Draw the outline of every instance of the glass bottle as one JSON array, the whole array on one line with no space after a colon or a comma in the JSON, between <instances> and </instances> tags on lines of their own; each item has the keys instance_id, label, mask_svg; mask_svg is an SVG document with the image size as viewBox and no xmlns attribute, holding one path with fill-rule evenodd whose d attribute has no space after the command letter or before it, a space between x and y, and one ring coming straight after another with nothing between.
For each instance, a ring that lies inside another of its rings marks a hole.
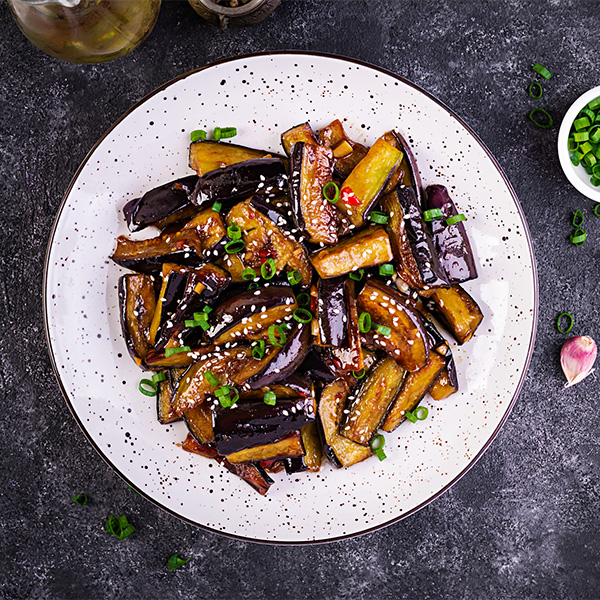
<instances>
[{"instance_id":1,"label":"glass bottle","mask_svg":"<svg viewBox=\"0 0 600 600\"><path fill-rule=\"evenodd\" d=\"M238 28L253 25L263 20L271 14L279 4L281 0L188 0L190 4L199 15L208 21L219 25L222 30L229 28Z\"/></svg>"}]
</instances>

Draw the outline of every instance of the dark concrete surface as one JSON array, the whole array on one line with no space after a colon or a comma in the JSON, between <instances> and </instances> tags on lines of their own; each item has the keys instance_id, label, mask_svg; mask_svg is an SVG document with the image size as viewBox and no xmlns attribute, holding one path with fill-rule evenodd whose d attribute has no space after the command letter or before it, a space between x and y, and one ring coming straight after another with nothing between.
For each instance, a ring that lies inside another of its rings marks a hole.
<instances>
[{"instance_id":1,"label":"dark concrete surface","mask_svg":"<svg viewBox=\"0 0 600 600\"><path fill-rule=\"evenodd\" d=\"M536 103L524 91L532 79L531 64L538 60L554 72L542 102L558 123L573 99L600 82L598 39L600 4L595 1L285 0L269 20L248 30L220 32L201 21L185 2L165 2L155 30L136 52L112 63L89 67L58 62L34 48L18 31L4 2L0 5L1 59L0 159L2 199L0 275L0 466L0 598L233 598L599 598L600 590L599 384L596 376L565 392L557 354L564 338L555 332L554 317L568 309L576 318L574 333L600 338L598 247L600 224L591 214L592 203L572 189L560 170L555 149L557 129L538 130L527 121L526 114ZM95 141L124 110L160 84L184 72L223 57L271 49L299 49L332 52L368 61L411 79L445 101L477 131L502 164L519 195L533 234L540 274L540 319L535 354L521 397L500 435L476 466L445 495L409 519L369 535L328 545L309 547L274 547L234 541L187 526L133 493L93 450L70 414L52 374L44 337L41 290L46 243L60 200L75 170ZM104 519L110 513L126 513L137 528L134 535L121 543L103 532ZM577 207L588 211L589 241L579 249L568 244L571 213ZM165 562L174 550L193 558L182 570L170 573ZM89 507L77 508L69 496L85 490L92 499Z\"/></svg>"}]
</instances>

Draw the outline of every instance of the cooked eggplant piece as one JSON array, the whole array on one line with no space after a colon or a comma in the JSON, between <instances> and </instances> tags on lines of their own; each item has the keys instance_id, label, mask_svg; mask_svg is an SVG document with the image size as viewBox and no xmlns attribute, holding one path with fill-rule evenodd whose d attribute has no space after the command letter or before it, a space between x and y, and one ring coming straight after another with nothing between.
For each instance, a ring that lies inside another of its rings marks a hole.
<instances>
[{"instance_id":1,"label":"cooked eggplant piece","mask_svg":"<svg viewBox=\"0 0 600 600\"><path fill-rule=\"evenodd\" d=\"M315 397L315 387L313 382L306 376L296 372L291 376L281 381L258 388L254 389L246 389L246 385L240 393L240 400L251 399L264 399L264 395L266 391L271 391L275 393L277 398Z\"/></svg>"},{"instance_id":2,"label":"cooked eggplant piece","mask_svg":"<svg viewBox=\"0 0 600 600\"><path fill-rule=\"evenodd\" d=\"M341 122L337 119L319 132L319 143L333 149L334 159L334 168L335 172L340 178L344 179L349 176L351 172L367 154L368 148L358 143L351 140L346 133Z\"/></svg>"},{"instance_id":3,"label":"cooked eggplant piece","mask_svg":"<svg viewBox=\"0 0 600 600\"><path fill-rule=\"evenodd\" d=\"M453 359L452 362L453 367L448 366L444 369L443 369L438 378L428 392L434 400L441 400L446 398L458 391L458 383L455 370L451 375L451 368L455 368Z\"/></svg>"},{"instance_id":4,"label":"cooked eggplant piece","mask_svg":"<svg viewBox=\"0 0 600 600\"><path fill-rule=\"evenodd\" d=\"M429 300L428 307L448 330L460 345L471 339L483 319L483 315L475 300L459 285L454 285L449 288L436 288L423 293Z\"/></svg>"},{"instance_id":5,"label":"cooked eggplant piece","mask_svg":"<svg viewBox=\"0 0 600 600\"><path fill-rule=\"evenodd\" d=\"M381 208L388 216L388 221L385 227L389 237L393 251L396 265L401 278L413 289L422 289L426 286L447 286L448 282L444 270L440 264L429 229L424 220L413 188L405 186L394 190L381 198L380 204Z\"/></svg>"},{"instance_id":6,"label":"cooked eggplant piece","mask_svg":"<svg viewBox=\"0 0 600 600\"><path fill-rule=\"evenodd\" d=\"M191 435L201 444L214 442L212 409L209 403L203 403L183 413L183 418Z\"/></svg>"},{"instance_id":7,"label":"cooked eggplant piece","mask_svg":"<svg viewBox=\"0 0 600 600\"><path fill-rule=\"evenodd\" d=\"M346 179L341 186L340 200L336 203L336 207L346 216L355 227L361 226L386 186L390 178L394 173L402 158L402 152L380 138L375 143ZM350 200L347 194L351 194Z\"/></svg>"},{"instance_id":8,"label":"cooked eggplant piece","mask_svg":"<svg viewBox=\"0 0 600 600\"><path fill-rule=\"evenodd\" d=\"M319 352L312 348L298 370L304 373L314 381L319 382L328 383L333 382L336 377L321 356Z\"/></svg>"},{"instance_id":9,"label":"cooked eggplant piece","mask_svg":"<svg viewBox=\"0 0 600 600\"><path fill-rule=\"evenodd\" d=\"M158 421L162 424L167 424L180 420L181 418L172 408L171 401L173 393L173 387L171 377L167 376L164 380L158 383L157 388L157 415Z\"/></svg>"},{"instance_id":10,"label":"cooked eggplant piece","mask_svg":"<svg viewBox=\"0 0 600 600\"><path fill-rule=\"evenodd\" d=\"M327 279L344 275L353 271L374 266L393 260L393 255L389 238L383 227L376 226L366 228L352 236L342 239L337 245L317 251L309 257L314 268L322 279Z\"/></svg>"},{"instance_id":11,"label":"cooked eggplant piece","mask_svg":"<svg viewBox=\"0 0 600 600\"><path fill-rule=\"evenodd\" d=\"M124 206L123 211L128 227L131 232L139 231L151 225L162 228L170 224L192 216L197 210L191 203L189 198L197 182L197 176L193 175L164 184L149 191L139 198L131 200Z\"/></svg>"},{"instance_id":12,"label":"cooked eggplant piece","mask_svg":"<svg viewBox=\"0 0 600 600\"><path fill-rule=\"evenodd\" d=\"M403 157L397 172L400 176L396 184L403 186L412 188L415 195L418 206L422 206L422 183L418 167L413 152L403 136L395 130L386 133L383 137L403 153Z\"/></svg>"},{"instance_id":13,"label":"cooked eggplant piece","mask_svg":"<svg viewBox=\"0 0 600 600\"><path fill-rule=\"evenodd\" d=\"M370 332L363 334L362 338L366 344L381 348L394 358L398 364L408 371L412 372L417 371L426 365L429 355L429 341L423 320L419 314L402 295L379 281L369 280L358 297L358 313L366 312L370 314L373 327ZM375 326L383 326L390 329L389 336L377 332Z\"/></svg>"},{"instance_id":14,"label":"cooked eggplant piece","mask_svg":"<svg viewBox=\"0 0 600 600\"><path fill-rule=\"evenodd\" d=\"M212 260L224 253L224 246L228 241L226 228L220 215L210 207L201 210L193 217L181 225L172 226L163 230L162 237L169 242L192 237L193 240L198 240L198 244L202 254L207 260Z\"/></svg>"},{"instance_id":15,"label":"cooked eggplant piece","mask_svg":"<svg viewBox=\"0 0 600 600\"><path fill-rule=\"evenodd\" d=\"M297 228L289 214L291 214L291 207L287 198L284 206L282 197L271 199L265 196L255 195L248 201L250 206L260 212L275 224L279 229L283 230L286 234L296 234ZM287 216L283 215L287 207ZM283 205L283 207L277 206L278 204Z\"/></svg>"},{"instance_id":16,"label":"cooked eggplant piece","mask_svg":"<svg viewBox=\"0 0 600 600\"><path fill-rule=\"evenodd\" d=\"M430 354L429 361L423 368L418 371L408 374L398 395L392 405L381 427L385 432L390 432L397 428L404 419L406 411L413 411L421 401L435 382L446 365L445 357L434 350Z\"/></svg>"},{"instance_id":17,"label":"cooked eggplant piece","mask_svg":"<svg viewBox=\"0 0 600 600\"><path fill-rule=\"evenodd\" d=\"M239 451L261 445L269 444L281 438L291 431L298 430L308 423L314 421L316 408L314 398L277 398L275 405L268 405L262 399L238 401L235 409L225 408L218 405L213 412L213 425L216 447L221 455L230 455ZM244 460L265 460L269 458L284 458L275 456L260 458L250 458Z\"/></svg>"},{"instance_id":18,"label":"cooked eggplant piece","mask_svg":"<svg viewBox=\"0 0 600 600\"><path fill-rule=\"evenodd\" d=\"M319 420L323 442L323 452L333 465L337 467L347 467L362 461L373 455L370 448L354 442L341 435L339 431L340 426L350 391L348 385L340 378L325 387L322 392L318 410Z\"/></svg>"},{"instance_id":19,"label":"cooked eggplant piece","mask_svg":"<svg viewBox=\"0 0 600 600\"><path fill-rule=\"evenodd\" d=\"M244 449L228 455L227 459L230 463L234 464L250 462L270 461L303 456L305 451L302 442L300 431L295 431L289 433L284 437L274 442L263 444L249 448Z\"/></svg>"},{"instance_id":20,"label":"cooked eggplant piece","mask_svg":"<svg viewBox=\"0 0 600 600\"><path fill-rule=\"evenodd\" d=\"M348 345L348 323L349 317L345 291L346 277L338 277L326 280L320 279L318 285L318 307L317 316L319 328L319 344L325 346L333 346L342 347Z\"/></svg>"},{"instance_id":21,"label":"cooked eggplant piece","mask_svg":"<svg viewBox=\"0 0 600 600\"><path fill-rule=\"evenodd\" d=\"M322 464L323 454L322 443L316 421L304 426L300 431L301 437L305 452L304 456L284 460L286 473L290 474L308 471L315 472L319 472Z\"/></svg>"},{"instance_id":22,"label":"cooked eggplant piece","mask_svg":"<svg viewBox=\"0 0 600 600\"><path fill-rule=\"evenodd\" d=\"M441 185L431 185L427 187L425 199L425 209L440 209L444 217L440 219L435 219L429 223L433 237L434 244L440 263L445 271L449 284L456 284L477 278L478 275L474 256L463 221L448 225L445 219L459 214L457 209L446 188Z\"/></svg>"},{"instance_id":23,"label":"cooked eggplant piece","mask_svg":"<svg viewBox=\"0 0 600 600\"><path fill-rule=\"evenodd\" d=\"M216 344L234 341L239 341L239 338L253 339L266 337L269 326L290 316L298 306L291 288L282 286L272 286L250 290L246 290L220 303L208 319L212 324L206 332L207 339Z\"/></svg>"},{"instance_id":24,"label":"cooked eggplant piece","mask_svg":"<svg viewBox=\"0 0 600 600\"><path fill-rule=\"evenodd\" d=\"M191 198L192 203L199 207L210 206L215 202L228 202L242 199L256 193L263 192L277 194L287 189L287 177L284 164L279 158L261 158L249 160L209 172L199 178Z\"/></svg>"},{"instance_id":25,"label":"cooked eggplant piece","mask_svg":"<svg viewBox=\"0 0 600 600\"><path fill-rule=\"evenodd\" d=\"M323 187L332 181L333 167L333 153L328 147L301 142L297 142L291 150L290 163L289 197L292 208L292 215L298 228L303 232L310 242L332 245L338 242L338 219L336 208L323 196Z\"/></svg>"},{"instance_id":26,"label":"cooked eggplant piece","mask_svg":"<svg viewBox=\"0 0 600 600\"><path fill-rule=\"evenodd\" d=\"M263 158L272 155L267 151L250 148L225 142L219 142L212 140L201 140L190 144L189 159L189 166L200 176L224 167L254 159Z\"/></svg>"},{"instance_id":27,"label":"cooked eggplant piece","mask_svg":"<svg viewBox=\"0 0 600 600\"><path fill-rule=\"evenodd\" d=\"M263 369L247 380L247 384L253 389L257 389L281 381L283 386L285 384L282 380L293 376L306 357L311 347L311 338L310 323L300 323L296 329L290 335L289 333L285 343L271 361Z\"/></svg>"},{"instance_id":28,"label":"cooked eggplant piece","mask_svg":"<svg viewBox=\"0 0 600 600\"><path fill-rule=\"evenodd\" d=\"M270 258L274 259L277 274L287 270L298 270L302 278L300 283L304 286L310 284L312 277L312 271L305 247L291 235L282 230L259 210L253 207L250 201L239 203L232 208L228 214L227 220L239 226L242 231L242 237L245 243L244 264L259 271L263 263Z\"/></svg>"},{"instance_id":29,"label":"cooked eggplant piece","mask_svg":"<svg viewBox=\"0 0 600 600\"><path fill-rule=\"evenodd\" d=\"M121 325L122 331L129 353L138 366L142 364L150 348L149 335L152 318L156 308L156 296L153 276L141 274L128 274L120 277L118 285Z\"/></svg>"},{"instance_id":30,"label":"cooked eggplant piece","mask_svg":"<svg viewBox=\"0 0 600 600\"><path fill-rule=\"evenodd\" d=\"M378 362L373 369L369 372L358 390L350 396L340 426L341 435L359 444L367 446L379 428L385 417L389 408L396 398L402 387L407 372L397 364L395 360L388 356Z\"/></svg>"},{"instance_id":31,"label":"cooked eggplant piece","mask_svg":"<svg viewBox=\"0 0 600 600\"><path fill-rule=\"evenodd\" d=\"M290 156L292 147L299 142L309 143L314 144L318 143L314 132L308 122L306 122L293 127L284 132L281 136L281 142L286 154Z\"/></svg>"},{"instance_id":32,"label":"cooked eggplant piece","mask_svg":"<svg viewBox=\"0 0 600 600\"><path fill-rule=\"evenodd\" d=\"M203 345L198 347L192 347L189 352L178 352L167 357L165 350L158 351L153 349L148 352L145 361L147 368L152 370L161 369L187 368L200 357L207 355L215 351L216 346L207 345Z\"/></svg>"},{"instance_id":33,"label":"cooked eggplant piece","mask_svg":"<svg viewBox=\"0 0 600 600\"><path fill-rule=\"evenodd\" d=\"M274 482L268 475L260 465L249 463L238 464L234 465L224 458L219 456L216 450L211 446L207 444L199 444L189 433L182 445L183 450L203 456L215 459L231 472L237 475L251 486L262 495L265 495L269 488Z\"/></svg>"},{"instance_id":34,"label":"cooked eggplant piece","mask_svg":"<svg viewBox=\"0 0 600 600\"><path fill-rule=\"evenodd\" d=\"M315 363L318 375L326 384L335 379L342 378L351 389L355 387L359 382L353 373L357 373L363 368L368 371L377 361L378 357L375 353L361 346L362 366L357 370L356 356L351 349L339 348L332 347L330 348L314 346L312 352L316 359L320 363ZM326 373L322 371L326 369Z\"/></svg>"}]
</instances>

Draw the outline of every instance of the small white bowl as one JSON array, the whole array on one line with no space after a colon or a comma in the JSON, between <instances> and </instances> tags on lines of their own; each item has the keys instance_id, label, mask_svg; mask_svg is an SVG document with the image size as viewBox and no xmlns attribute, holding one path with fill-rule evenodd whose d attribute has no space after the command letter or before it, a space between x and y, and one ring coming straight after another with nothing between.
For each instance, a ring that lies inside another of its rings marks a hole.
<instances>
[{"instance_id":1,"label":"small white bowl","mask_svg":"<svg viewBox=\"0 0 600 600\"><path fill-rule=\"evenodd\" d=\"M600 202L600 187L595 187L591 185L589 176L581 165L576 167L572 163L570 159L570 153L568 149L568 139L570 130L573 123L578 114L588 103L596 98L600 97L600 86L597 86L582 95L574 102L565 115L561 124L558 137L558 155L562 169L570 183L581 193L587 197L597 202Z\"/></svg>"}]
</instances>

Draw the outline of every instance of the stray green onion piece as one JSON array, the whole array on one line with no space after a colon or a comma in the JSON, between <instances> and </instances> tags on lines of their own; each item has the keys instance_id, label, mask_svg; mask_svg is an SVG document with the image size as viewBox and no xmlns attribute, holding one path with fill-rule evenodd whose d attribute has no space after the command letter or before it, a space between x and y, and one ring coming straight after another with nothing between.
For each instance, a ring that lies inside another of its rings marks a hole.
<instances>
[{"instance_id":1,"label":"stray green onion piece","mask_svg":"<svg viewBox=\"0 0 600 600\"><path fill-rule=\"evenodd\" d=\"M197 312L193 313L193 319L198 322L199 321L206 321L208 318L208 313L203 311L201 312Z\"/></svg>"},{"instance_id":2,"label":"stray green onion piece","mask_svg":"<svg viewBox=\"0 0 600 600\"><path fill-rule=\"evenodd\" d=\"M296 285L302 281L302 276L299 270L294 270L292 271L287 273L287 277L288 281L291 285Z\"/></svg>"},{"instance_id":3,"label":"stray green onion piece","mask_svg":"<svg viewBox=\"0 0 600 600\"><path fill-rule=\"evenodd\" d=\"M206 131L202 130L195 130L190 133L191 142L195 142L201 140L205 140L207 139L207 135Z\"/></svg>"},{"instance_id":4,"label":"stray green onion piece","mask_svg":"<svg viewBox=\"0 0 600 600\"><path fill-rule=\"evenodd\" d=\"M219 385L219 380L214 376L210 370L207 370L203 375L206 380L211 386L216 387Z\"/></svg>"},{"instance_id":5,"label":"stray green onion piece","mask_svg":"<svg viewBox=\"0 0 600 600\"><path fill-rule=\"evenodd\" d=\"M405 417L413 423L417 423L417 419L415 415L410 411L405 411Z\"/></svg>"},{"instance_id":6,"label":"stray green onion piece","mask_svg":"<svg viewBox=\"0 0 600 600\"><path fill-rule=\"evenodd\" d=\"M583 214L580 210L576 210L575 214L574 214L572 222L573 226L578 227L580 227L584 222L584 218L585 218Z\"/></svg>"},{"instance_id":7,"label":"stray green onion piece","mask_svg":"<svg viewBox=\"0 0 600 600\"><path fill-rule=\"evenodd\" d=\"M227 408L232 407L236 403L239 398L239 394L237 390L230 386L223 386L215 390L215 394L220 403L222 407ZM230 396L233 391L233 397Z\"/></svg>"},{"instance_id":8,"label":"stray green onion piece","mask_svg":"<svg viewBox=\"0 0 600 600\"><path fill-rule=\"evenodd\" d=\"M587 104L588 108L594 110L600 108L600 97L599 97Z\"/></svg>"},{"instance_id":9,"label":"stray green onion piece","mask_svg":"<svg viewBox=\"0 0 600 600\"><path fill-rule=\"evenodd\" d=\"M352 376L358 380L360 380L364 378L366 374L366 369L364 368L359 371L352 371Z\"/></svg>"},{"instance_id":10,"label":"stray green onion piece","mask_svg":"<svg viewBox=\"0 0 600 600\"><path fill-rule=\"evenodd\" d=\"M74 502L80 506L84 506L88 503L88 499L86 495L82 493L78 494L78 495L71 498Z\"/></svg>"},{"instance_id":11,"label":"stray green onion piece","mask_svg":"<svg viewBox=\"0 0 600 600\"><path fill-rule=\"evenodd\" d=\"M534 108L529 114L529 119L537 126L543 129L551 128L554 124L553 120L551 116L545 109L539 108ZM538 115L542 115L542 120L539 119Z\"/></svg>"},{"instance_id":12,"label":"stray green onion piece","mask_svg":"<svg viewBox=\"0 0 600 600\"><path fill-rule=\"evenodd\" d=\"M532 98L536 99L540 99L542 97L543 93L543 89L540 83L536 82L533 82L529 85L528 90L529 94Z\"/></svg>"},{"instance_id":13,"label":"stray green onion piece","mask_svg":"<svg viewBox=\"0 0 600 600\"><path fill-rule=\"evenodd\" d=\"M379 211L372 211L369 217L370 221L374 222L378 224L387 224L388 220L389 217L384 213Z\"/></svg>"},{"instance_id":14,"label":"stray green onion piece","mask_svg":"<svg viewBox=\"0 0 600 600\"><path fill-rule=\"evenodd\" d=\"M155 383L155 384L165 380L166 378L166 376L164 372L159 372L161 373L156 373L156 374L152 376L152 382Z\"/></svg>"},{"instance_id":15,"label":"stray green onion piece","mask_svg":"<svg viewBox=\"0 0 600 600\"><path fill-rule=\"evenodd\" d=\"M296 298L299 306L305 308L307 308L311 306L311 298L309 294L307 293L302 293L296 296Z\"/></svg>"},{"instance_id":16,"label":"stray green onion piece","mask_svg":"<svg viewBox=\"0 0 600 600\"><path fill-rule=\"evenodd\" d=\"M268 258L261 266L261 274L264 279L269 280L273 278L276 273L277 269L276 263L273 258Z\"/></svg>"},{"instance_id":17,"label":"stray green onion piece","mask_svg":"<svg viewBox=\"0 0 600 600\"><path fill-rule=\"evenodd\" d=\"M246 281L250 281L255 279L257 277L257 273L255 269L248 267L249 268L245 268L242 272L242 279Z\"/></svg>"},{"instance_id":18,"label":"stray green onion piece","mask_svg":"<svg viewBox=\"0 0 600 600\"><path fill-rule=\"evenodd\" d=\"M567 312L563 312L558 316L556 324L558 332L562 334L565 334L571 331L574 323L574 319L572 315ZM563 318L567 318L567 325L566 329L561 327L561 323Z\"/></svg>"},{"instance_id":19,"label":"stray green onion piece","mask_svg":"<svg viewBox=\"0 0 600 600\"><path fill-rule=\"evenodd\" d=\"M589 120L589 119L585 116L574 120L574 121L573 125L576 131L580 131L589 127L590 127L591 124Z\"/></svg>"},{"instance_id":20,"label":"stray green onion piece","mask_svg":"<svg viewBox=\"0 0 600 600\"><path fill-rule=\"evenodd\" d=\"M254 281L250 283L248 287L249 290L256 289L260 287L258 283Z\"/></svg>"},{"instance_id":21,"label":"stray green onion piece","mask_svg":"<svg viewBox=\"0 0 600 600\"><path fill-rule=\"evenodd\" d=\"M533 66L533 70L547 80L551 78L552 74L543 66L539 63L535 63Z\"/></svg>"},{"instance_id":22,"label":"stray green onion piece","mask_svg":"<svg viewBox=\"0 0 600 600\"><path fill-rule=\"evenodd\" d=\"M600 203L597 203L595 207L593 213L594 211L595 216L600 217Z\"/></svg>"},{"instance_id":23,"label":"stray green onion piece","mask_svg":"<svg viewBox=\"0 0 600 600\"><path fill-rule=\"evenodd\" d=\"M261 339L256 342L252 349L252 356L257 359L261 359L264 356L265 352L265 341Z\"/></svg>"},{"instance_id":24,"label":"stray green onion piece","mask_svg":"<svg viewBox=\"0 0 600 600\"><path fill-rule=\"evenodd\" d=\"M360 332L365 333L369 332L371 329L372 322L370 314L366 312L362 312L359 317L359 328Z\"/></svg>"},{"instance_id":25,"label":"stray green onion piece","mask_svg":"<svg viewBox=\"0 0 600 600\"><path fill-rule=\"evenodd\" d=\"M222 203L218 202L215 202L212 207L212 210L217 213L221 211L222 207Z\"/></svg>"},{"instance_id":26,"label":"stray green onion piece","mask_svg":"<svg viewBox=\"0 0 600 600\"><path fill-rule=\"evenodd\" d=\"M168 562L169 570L172 571L182 566L191 560L191 558L184 559L181 555L176 553L169 557Z\"/></svg>"},{"instance_id":27,"label":"stray green onion piece","mask_svg":"<svg viewBox=\"0 0 600 600\"><path fill-rule=\"evenodd\" d=\"M390 337L391 333L391 328L388 327L383 325L377 325L376 328L376 332L381 335L385 337Z\"/></svg>"},{"instance_id":28,"label":"stray green onion piece","mask_svg":"<svg viewBox=\"0 0 600 600\"><path fill-rule=\"evenodd\" d=\"M135 531L135 528L127 520L125 515L121 516L111 515L108 519L106 525L106 532L121 540L125 539Z\"/></svg>"},{"instance_id":29,"label":"stray green onion piece","mask_svg":"<svg viewBox=\"0 0 600 600\"><path fill-rule=\"evenodd\" d=\"M152 380L148 379L142 379L139 383L138 388L141 393L147 396L152 397L157 395L157 386Z\"/></svg>"},{"instance_id":30,"label":"stray green onion piece","mask_svg":"<svg viewBox=\"0 0 600 600\"><path fill-rule=\"evenodd\" d=\"M276 396L275 392L271 391L267 391L264 395L264 403L268 405L274 406L276 403Z\"/></svg>"},{"instance_id":31,"label":"stray green onion piece","mask_svg":"<svg viewBox=\"0 0 600 600\"><path fill-rule=\"evenodd\" d=\"M179 353L187 352L191 352L191 348L188 346L183 346L179 347L169 348L165 349L165 358L168 358L173 355Z\"/></svg>"},{"instance_id":32,"label":"stray green onion piece","mask_svg":"<svg viewBox=\"0 0 600 600\"><path fill-rule=\"evenodd\" d=\"M379 268L379 275L386 276L395 274L394 273L394 268L392 264L386 263L387 264L380 265Z\"/></svg>"},{"instance_id":33,"label":"stray green onion piece","mask_svg":"<svg viewBox=\"0 0 600 600\"><path fill-rule=\"evenodd\" d=\"M428 409L427 408L422 406L418 406L413 412L413 413L417 420L421 420L421 421L426 419L429 413Z\"/></svg>"},{"instance_id":34,"label":"stray green onion piece","mask_svg":"<svg viewBox=\"0 0 600 600\"><path fill-rule=\"evenodd\" d=\"M220 141L221 137L221 128L219 127L215 127L213 130L213 137L215 141Z\"/></svg>"},{"instance_id":35,"label":"stray green onion piece","mask_svg":"<svg viewBox=\"0 0 600 600\"><path fill-rule=\"evenodd\" d=\"M139 496L141 495L133 488L128 484L127 485L128 489L133 493Z\"/></svg>"},{"instance_id":36,"label":"stray green onion piece","mask_svg":"<svg viewBox=\"0 0 600 600\"><path fill-rule=\"evenodd\" d=\"M432 221L439 218L443 218L444 216L443 211L440 209L435 208L437 209L430 209L423 212L423 219L428 222Z\"/></svg>"},{"instance_id":37,"label":"stray green onion piece","mask_svg":"<svg viewBox=\"0 0 600 600\"><path fill-rule=\"evenodd\" d=\"M349 275L350 278L356 281L360 281L363 279L364 275L364 269L359 269L361 270L351 272Z\"/></svg>"},{"instance_id":38,"label":"stray green onion piece","mask_svg":"<svg viewBox=\"0 0 600 600\"><path fill-rule=\"evenodd\" d=\"M466 216L463 214L458 214L453 216L446 218L445 223L446 221L446 225L450 226L459 222L464 221L466 220Z\"/></svg>"},{"instance_id":39,"label":"stray green onion piece","mask_svg":"<svg viewBox=\"0 0 600 600\"><path fill-rule=\"evenodd\" d=\"M338 185L334 182L329 182L322 188L322 192L325 199L327 199L330 203L335 204L339 199L340 191ZM330 195L330 190L334 190L333 196Z\"/></svg>"},{"instance_id":40,"label":"stray green onion piece","mask_svg":"<svg viewBox=\"0 0 600 600\"><path fill-rule=\"evenodd\" d=\"M300 308L293 311L292 315L295 320L301 323L309 323L312 319L313 315L310 311L304 308Z\"/></svg>"},{"instance_id":41,"label":"stray green onion piece","mask_svg":"<svg viewBox=\"0 0 600 600\"><path fill-rule=\"evenodd\" d=\"M282 326L278 325L271 325L268 330L268 334L269 340L273 346L279 347L284 345L287 339L285 332Z\"/></svg>"},{"instance_id":42,"label":"stray green onion piece","mask_svg":"<svg viewBox=\"0 0 600 600\"><path fill-rule=\"evenodd\" d=\"M236 240L241 239L242 235L240 227L234 224L231 224L227 229L227 233L228 237L232 240Z\"/></svg>"},{"instance_id":43,"label":"stray green onion piece","mask_svg":"<svg viewBox=\"0 0 600 600\"><path fill-rule=\"evenodd\" d=\"M223 139L235 137L237 134L237 129L234 127L227 127L223 128L220 128L220 138Z\"/></svg>"},{"instance_id":44,"label":"stray green onion piece","mask_svg":"<svg viewBox=\"0 0 600 600\"><path fill-rule=\"evenodd\" d=\"M207 314L213 311L213 308L207 305L205 305L203 309L203 313Z\"/></svg>"},{"instance_id":45,"label":"stray green onion piece","mask_svg":"<svg viewBox=\"0 0 600 600\"><path fill-rule=\"evenodd\" d=\"M385 439L383 435L377 433L372 439L369 445L371 449L375 454L378 458L381 461L387 458L382 448L385 446Z\"/></svg>"},{"instance_id":46,"label":"stray green onion piece","mask_svg":"<svg viewBox=\"0 0 600 600\"><path fill-rule=\"evenodd\" d=\"M245 243L242 239L238 239L233 241L228 242L225 246L225 251L229 254L235 254L241 251L245 248Z\"/></svg>"},{"instance_id":47,"label":"stray green onion piece","mask_svg":"<svg viewBox=\"0 0 600 600\"><path fill-rule=\"evenodd\" d=\"M576 246L580 246L584 244L587 238L587 232L579 227L570 237L571 242Z\"/></svg>"}]
</instances>

